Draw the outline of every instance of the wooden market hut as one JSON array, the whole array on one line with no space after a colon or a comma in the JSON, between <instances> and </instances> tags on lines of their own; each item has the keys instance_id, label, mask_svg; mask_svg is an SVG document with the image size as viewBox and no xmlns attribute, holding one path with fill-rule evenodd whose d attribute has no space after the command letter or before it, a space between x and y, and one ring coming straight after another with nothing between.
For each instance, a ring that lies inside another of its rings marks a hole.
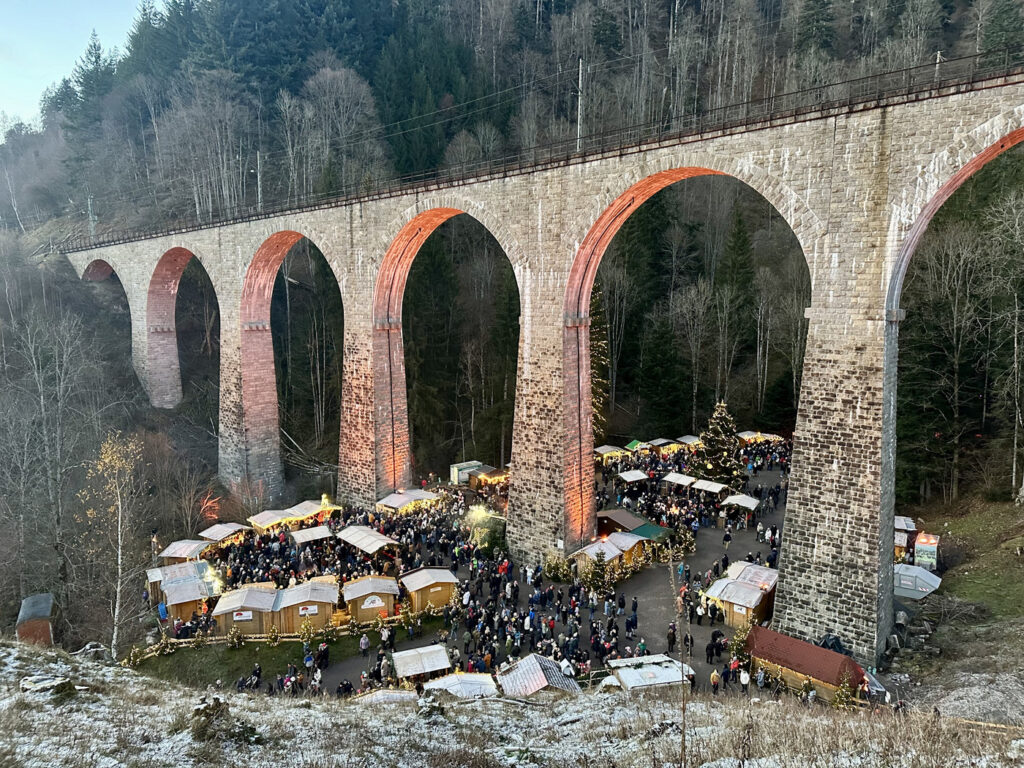
<instances>
[{"instance_id":1,"label":"wooden market hut","mask_svg":"<svg viewBox=\"0 0 1024 768\"><path fill-rule=\"evenodd\" d=\"M263 535L285 525L296 526L314 519L322 521L334 510L339 508L330 503L325 495L320 501L310 500L304 501L284 510L266 510L248 518L248 520L259 535Z\"/></svg>"},{"instance_id":2,"label":"wooden market hut","mask_svg":"<svg viewBox=\"0 0 1024 768\"><path fill-rule=\"evenodd\" d=\"M631 454L630 450L616 446L607 444L594 448L595 462L600 464L606 466Z\"/></svg>"},{"instance_id":3,"label":"wooden market hut","mask_svg":"<svg viewBox=\"0 0 1024 768\"><path fill-rule=\"evenodd\" d=\"M314 628L320 630L332 623L334 611L339 601L339 591L337 582L319 581L312 580L278 591L274 614L274 622L282 634L297 634L303 622L307 617Z\"/></svg>"},{"instance_id":4,"label":"wooden market hut","mask_svg":"<svg viewBox=\"0 0 1024 768\"><path fill-rule=\"evenodd\" d=\"M409 596L413 613L419 613L427 609L429 604L439 609L448 604L457 592L459 581L458 577L447 568L433 567L422 567L407 572L400 576L399 580Z\"/></svg>"},{"instance_id":5,"label":"wooden market hut","mask_svg":"<svg viewBox=\"0 0 1024 768\"><path fill-rule=\"evenodd\" d=\"M672 454L679 450L683 445L677 441L664 438L657 438L649 442L651 447L657 452L662 455Z\"/></svg>"},{"instance_id":6,"label":"wooden market hut","mask_svg":"<svg viewBox=\"0 0 1024 768\"><path fill-rule=\"evenodd\" d=\"M894 516L894 560L898 562L904 561L914 545L918 532L915 524L912 518L905 516Z\"/></svg>"},{"instance_id":7,"label":"wooden market hut","mask_svg":"<svg viewBox=\"0 0 1024 768\"><path fill-rule=\"evenodd\" d=\"M723 614L725 622L728 626L736 628L745 626L751 619L758 625L768 618L768 602L763 591L754 585L727 578L720 578L712 583L703 594L706 601L716 603Z\"/></svg>"},{"instance_id":8,"label":"wooden market hut","mask_svg":"<svg viewBox=\"0 0 1024 768\"><path fill-rule=\"evenodd\" d=\"M631 532L616 532L608 535L606 541L621 551L623 560L626 565L631 565L633 562L642 557L646 538Z\"/></svg>"},{"instance_id":9,"label":"wooden market hut","mask_svg":"<svg viewBox=\"0 0 1024 768\"><path fill-rule=\"evenodd\" d=\"M198 560L206 549L211 546L211 542L206 540L178 540L169 545L157 556L167 565Z\"/></svg>"},{"instance_id":10,"label":"wooden market hut","mask_svg":"<svg viewBox=\"0 0 1024 768\"><path fill-rule=\"evenodd\" d=\"M47 647L54 645L54 625L58 617L58 607L52 593L40 593L23 598L18 615L16 626L16 636L19 641Z\"/></svg>"},{"instance_id":11,"label":"wooden market hut","mask_svg":"<svg viewBox=\"0 0 1024 768\"><path fill-rule=\"evenodd\" d=\"M377 502L376 508L378 513L409 513L425 507L432 507L436 504L439 497L435 494L425 490L413 488L405 490L399 490L384 497Z\"/></svg>"},{"instance_id":12,"label":"wooden market hut","mask_svg":"<svg viewBox=\"0 0 1024 768\"><path fill-rule=\"evenodd\" d=\"M222 547L240 540L244 536L245 532L251 530L251 528L242 524L233 522L227 523L218 523L211 526L202 531L198 534L200 538L207 540Z\"/></svg>"},{"instance_id":13,"label":"wooden market hut","mask_svg":"<svg viewBox=\"0 0 1024 768\"><path fill-rule=\"evenodd\" d=\"M753 626L750 631L744 647L751 658L751 672L755 675L760 668L773 678L780 678L790 690L799 691L808 680L821 700L831 701L845 678L854 697L858 697L861 684L865 677L865 670L850 657L788 636L760 626Z\"/></svg>"},{"instance_id":14,"label":"wooden market hut","mask_svg":"<svg viewBox=\"0 0 1024 768\"><path fill-rule=\"evenodd\" d=\"M612 509L608 510L601 510L596 513L598 526L598 536L604 537L613 532L618 531L630 532L648 523L647 520L623 509Z\"/></svg>"},{"instance_id":15,"label":"wooden market hut","mask_svg":"<svg viewBox=\"0 0 1024 768\"><path fill-rule=\"evenodd\" d=\"M478 490L487 486L497 484L503 482L508 479L509 475L508 469L500 469L492 467L488 465L482 465L467 472L470 490Z\"/></svg>"},{"instance_id":16,"label":"wooden market hut","mask_svg":"<svg viewBox=\"0 0 1024 768\"><path fill-rule=\"evenodd\" d=\"M209 563L204 560L190 561L166 566L146 569L150 605L155 606L163 600L163 587L191 580L215 581L215 576Z\"/></svg>"},{"instance_id":17,"label":"wooden market hut","mask_svg":"<svg viewBox=\"0 0 1024 768\"><path fill-rule=\"evenodd\" d=\"M468 482L468 472L482 465L482 462L474 460L451 464L449 470L450 473L449 478L451 485L460 485Z\"/></svg>"},{"instance_id":18,"label":"wooden market hut","mask_svg":"<svg viewBox=\"0 0 1024 768\"><path fill-rule=\"evenodd\" d=\"M626 450L633 452L649 452L651 448L650 444L646 442L634 439L625 446Z\"/></svg>"},{"instance_id":19,"label":"wooden market hut","mask_svg":"<svg viewBox=\"0 0 1024 768\"><path fill-rule=\"evenodd\" d=\"M697 450L702 444L700 438L694 435L685 435L676 439L677 442L684 447L692 451Z\"/></svg>"},{"instance_id":20,"label":"wooden market hut","mask_svg":"<svg viewBox=\"0 0 1024 768\"><path fill-rule=\"evenodd\" d=\"M188 621L193 614L202 615L209 599L217 595L217 590L212 583L197 578L168 583L164 583L161 588L163 595L163 602L166 608L168 617L171 621L178 619Z\"/></svg>"},{"instance_id":21,"label":"wooden market hut","mask_svg":"<svg viewBox=\"0 0 1024 768\"><path fill-rule=\"evenodd\" d=\"M576 562L578 568L583 568L587 560L596 561L599 553L603 553L605 562L610 563L618 559L622 558L623 554L619 548L607 540L598 540L587 545L578 550L569 557Z\"/></svg>"},{"instance_id":22,"label":"wooden market hut","mask_svg":"<svg viewBox=\"0 0 1024 768\"><path fill-rule=\"evenodd\" d=\"M394 612L395 601L399 593L398 581L394 578L372 575L349 581L342 585L342 595L349 613L357 622L362 623L373 621L380 615L391 616Z\"/></svg>"},{"instance_id":23,"label":"wooden market hut","mask_svg":"<svg viewBox=\"0 0 1024 768\"><path fill-rule=\"evenodd\" d=\"M273 583L264 582L247 586L222 594L212 614L217 622L218 634L227 635L233 626L237 626L240 632L247 635L266 634L275 618L274 614L278 591Z\"/></svg>"}]
</instances>

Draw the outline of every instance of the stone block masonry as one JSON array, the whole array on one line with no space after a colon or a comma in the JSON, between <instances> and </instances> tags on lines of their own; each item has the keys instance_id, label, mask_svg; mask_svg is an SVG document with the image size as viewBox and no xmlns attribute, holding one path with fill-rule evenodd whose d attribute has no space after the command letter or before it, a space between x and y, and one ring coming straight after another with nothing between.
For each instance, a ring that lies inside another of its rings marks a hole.
<instances>
[{"instance_id":1,"label":"stone block masonry","mask_svg":"<svg viewBox=\"0 0 1024 768\"><path fill-rule=\"evenodd\" d=\"M761 123L543 166L515 176L466 179L432 188L69 253L68 257L84 280L119 276L131 306L133 364L155 407L172 407L181 399L173 310L179 275L190 257L200 261L211 278L221 311L220 475L230 487L260 487L273 499L283 492L268 297L286 250L304 235L319 247L336 275L345 315L338 496L345 501L369 506L385 493L412 482L400 306L409 267L423 242L445 219L462 214L473 216L496 237L514 269L520 296L520 332L508 528L508 543L518 561L537 563L551 550L571 551L594 536L592 437L590 412L589 299L600 258L620 225L653 193L684 178L710 174L732 175L763 195L792 227L806 258L812 282L812 299L776 608L776 629L811 641L832 630L867 664L876 661L891 626L895 394L900 285L915 244L938 206L973 172L1024 138L1024 77L1009 77L928 94Z\"/></svg>"}]
</instances>

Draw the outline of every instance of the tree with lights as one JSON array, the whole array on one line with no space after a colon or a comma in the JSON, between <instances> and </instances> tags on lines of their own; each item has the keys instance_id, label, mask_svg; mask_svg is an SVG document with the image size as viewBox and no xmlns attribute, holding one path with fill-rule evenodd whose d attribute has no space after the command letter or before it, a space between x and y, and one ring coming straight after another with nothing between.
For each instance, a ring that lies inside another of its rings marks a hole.
<instances>
[{"instance_id":1,"label":"tree with lights","mask_svg":"<svg viewBox=\"0 0 1024 768\"><path fill-rule=\"evenodd\" d=\"M698 451L696 468L697 474L709 480L723 484L738 492L743 488L746 480L745 470L738 456L739 443L736 434L736 427L725 402L718 402L706 428L700 435L701 447Z\"/></svg>"}]
</instances>

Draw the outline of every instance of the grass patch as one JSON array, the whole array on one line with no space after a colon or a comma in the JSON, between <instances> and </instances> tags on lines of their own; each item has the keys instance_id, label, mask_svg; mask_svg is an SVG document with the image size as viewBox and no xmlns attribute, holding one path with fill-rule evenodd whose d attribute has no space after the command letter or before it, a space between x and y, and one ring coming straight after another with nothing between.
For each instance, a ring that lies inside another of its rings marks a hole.
<instances>
[{"instance_id":1,"label":"grass patch","mask_svg":"<svg viewBox=\"0 0 1024 768\"><path fill-rule=\"evenodd\" d=\"M233 687L240 676L248 677L256 663L260 664L263 671L264 688L267 681L273 681L278 673L284 673L289 662L303 668L303 647L300 641L281 641L277 647L270 647L267 643L248 640L242 648L232 649L225 644L211 644L197 650L188 645L179 646L172 655L151 657L138 665L137 671L153 677L199 687L214 685L219 679L225 687ZM329 645L331 663L357 655L360 635L343 637ZM430 618L423 621L423 634L428 637L436 633L442 624L441 618ZM379 633L372 631L367 633L373 650L381 643ZM405 631L399 627L398 641L405 639ZM320 641L314 639L314 644L318 646Z\"/></svg>"},{"instance_id":2,"label":"grass patch","mask_svg":"<svg viewBox=\"0 0 1024 768\"><path fill-rule=\"evenodd\" d=\"M916 509L908 512L926 531L941 535L940 554L944 545L964 548L964 560L942 574L943 583L939 591L955 595L964 600L985 605L996 619L1024 618L1024 557L1016 555L1017 548L1024 548L1024 511L1010 503L988 502L978 497L959 502L955 507L939 506Z\"/></svg>"}]
</instances>

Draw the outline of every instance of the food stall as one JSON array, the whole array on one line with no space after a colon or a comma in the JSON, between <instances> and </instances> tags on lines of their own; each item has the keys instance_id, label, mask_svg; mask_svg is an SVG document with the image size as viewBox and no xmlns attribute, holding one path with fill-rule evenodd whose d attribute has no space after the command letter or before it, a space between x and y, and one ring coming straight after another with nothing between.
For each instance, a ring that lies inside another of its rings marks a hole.
<instances>
[{"instance_id":1,"label":"food stall","mask_svg":"<svg viewBox=\"0 0 1024 768\"><path fill-rule=\"evenodd\" d=\"M221 596L212 614L217 621L218 634L227 635L234 626L243 634L250 635L260 635L268 632L275 619L274 612L278 596L278 591L273 583L264 582L250 585L225 593Z\"/></svg>"},{"instance_id":2,"label":"food stall","mask_svg":"<svg viewBox=\"0 0 1024 768\"><path fill-rule=\"evenodd\" d=\"M752 619L756 625L766 620L768 613L768 602L765 598L765 592L755 585L727 578L720 578L713 582L704 592L704 598L708 603L713 602L717 604L728 626L736 628L745 626Z\"/></svg>"},{"instance_id":3,"label":"food stall","mask_svg":"<svg viewBox=\"0 0 1024 768\"><path fill-rule=\"evenodd\" d=\"M167 565L199 560L202 555L208 547L212 546L211 542L206 540L179 540L169 545L157 556Z\"/></svg>"},{"instance_id":4,"label":"food stall","mask_svg":"<svg viewBox=\"0 0 1024 768\"><path fill-rule=\"evenodd\" d=\"M395 602L399 592L398 582L394 578L370 575L347 582L342 585L342 595L349 613L358 623L374 622L379 615L388 616L393 615Z\"/></svg>"},{"instance_id":5,"label":"food stall","mask_svg":"<svg viewBox=\"0 0 1024 768\"><path fill-rule=\"evenodd\" d=\"M409 595L413 613L419 613L426 610L431 606L441 608L449 603L458 590L459 578L447 568L433 567L422 567L407 572L399 577L399 581Z\"/></svg>"},{"instance_id":6,"label":"food stall","mask_svg":"<svg viewBox=\"0 0 1024 768\"><path fill-rule=\"evenodd\" d=\"M337 535L338 539L354 547L367 554L374 554L384 547L393 546L398 546L399 542L367 526L351 525L341 530Z\"/></svg>"},{"instance_id":7,"label":"food stall","mask_svg":"<svg viewBox=\"0 0 1024 768\"><path fill-rule=\"evenodd\" d=\"M608 444L598 447L594 449L595 461L603 466L607 466L612 463L627 457L632 453L624 448Z\"/></svg>"},{"instance_id":8,"label":"food stall","mask_svg":"<svg viewBox=\"0 0 1024 768\"><path fill-rule=\"evenodd\" d=\"M317 631L331 624L334 612L339 600L339 592L337 582L311 580L279 591L276 605L274 622L281 633L290 634L298 633L303 622L308 619Z\"/></svg>"},{"instance_id":9,"label":"food stall","mask_svg":"<svg viewBox=\"0 0 1024 768\"><path fill-rule=\"evenodd\" d=\"M378 512L386 514L391 513L410 513L426 507L432 507L436 504L439 497L431 492L416 488L405 490L399 490L389 494L377 502L376 508Z\"/></svg>"}]
</instances>

